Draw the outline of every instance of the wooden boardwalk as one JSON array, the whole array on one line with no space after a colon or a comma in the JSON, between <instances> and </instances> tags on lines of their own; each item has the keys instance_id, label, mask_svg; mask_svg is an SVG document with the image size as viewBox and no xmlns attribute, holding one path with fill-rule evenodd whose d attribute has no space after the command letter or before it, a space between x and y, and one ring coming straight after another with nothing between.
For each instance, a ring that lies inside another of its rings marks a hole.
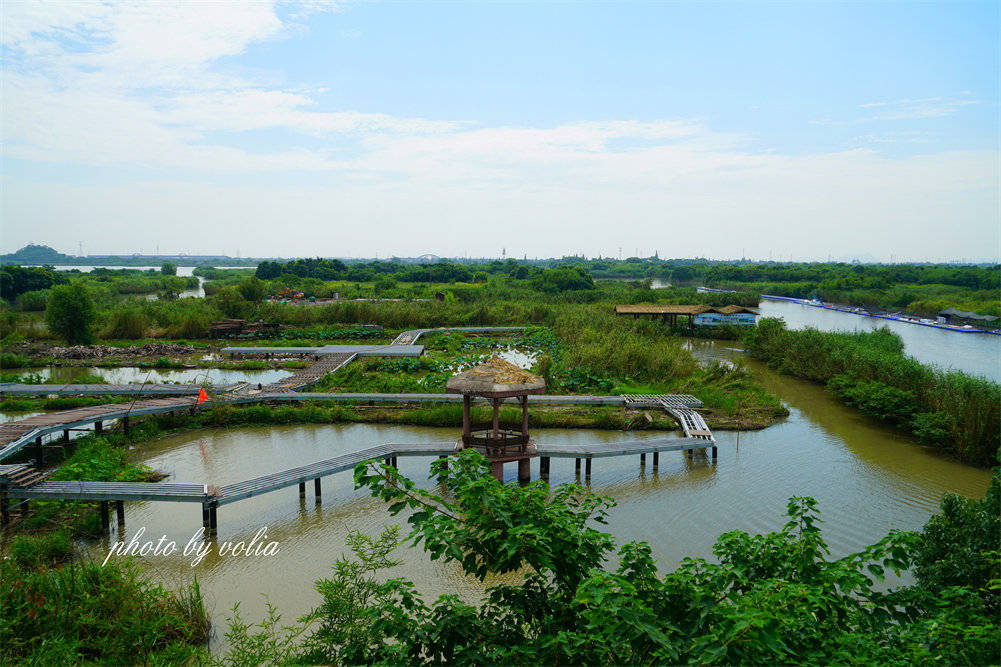
<instances>
[{"instance_id":1,"label":"wooden boardwalk","mask_svg":"<svg viewBox=\"0 0 1001 667\"><path fill-rule=\"evenodd\" d=\"M381 458L394 463L399 456L445 456L455 452L455 443L426 443L422 444L388 444L281 471L220 488L212 485L159 483L65 482L44 481L41 474L24 465L0 466L0 499L5 523L8 518L8 499L59 498L101 502L103 526L108 527L108 502L117 504L119 523L124 523L124 501L201 502L205 527L215 531L218 506L295 485L304 496L306 483L312 479L319 499L321 477L352 469L362 461ZM525 327L466 327L456 328L417 329L403 332L388 346L325 346L321 348L226 348L222 351L234 354L269 354L296 353L313 355L315 363L283 379L258 388L242 383L225 387L223 395L214 397L209 405L259 403L273 401L318 401L368 403L461 403L462 396L445 394L315 393L295 391L309 386L361 356L419 356L424 348L413 343L429 332L454 331L483 334L519 331ZM68 395L111 394L136 396L132 402L94 406L37 415L19 421L0 424L0 462L33 443L37 462L42 463L45 436L61 432L66 443L70 432L93 424L95 432L102 432L104 421L121 419L127 430L129 417L197 409L198 386L171 385L0 385L0 393L37 393ZM692 409L702 407L702 402L688 395L567 396L529 395L530 404L575 406L590 405L663 408L679 422L686 437L569 446L537 445L535 454L540 460L540 475L548 478L550 458L575 458L578 473L583 459L589 477L594 458L640 454L642 464L651 452L656 467L660 452L711 449L714 463L717 452L715 440L701 416ZM166 397L137 400L152 393Z\"/></svg>"},{"instance_id":2,"label":"wooden boardwalk","mask_svg":"<svg viewBox=\"0 0 1001 667\"><path fill-rule=\"evenodd\" d=\"M23 487L9 483L15 466L0 467L0 512L4 525L9 521L9 499L64 499L101 502L102 526L109 529L109 503L116 502L119 525L124 525L124 501L192 502L201 504L203 525L208 532L217 530L217 510L221 506L298 485L300 498L305 496L307 483L312 481L317 502L321 494L321 478L352 470L360 463L370 460L382 460L395 466L399 456L448 456L457 453L458 442L448 442L380 445L220 487L208 484L40 481ZM701 438L663 438L587 445L538 445L535 452L540 461L540 476L548 480L551 458L575 458L579 474L582 460L586 462L586 476L590 478L593 459L614 456L640 455L643 464L646 454L652 453L654 466L658 464L659 453L669 451L685 451L705 449L709 443ZM716 461L716 448L713 444L713 461ZM22 503L22 514L28 510Z\"/></svg>"},{"instance_id":3,"label":"wooden boardwalk","mask_svg":"<svg viewBox=\"0 0 1001 667\"><path fill-rule=\"evenodd\" d=\"M193 384L35 384L0 383L0 396L9 395L104 395L147 396L197 396L201 387ZM216 391L229 392L239 389L244 383L238 383L215 388Z\"/></svg>"},{"instance_id":4,"label":"wooden boardwalk","mask_svg":"<svg viewBox=\"0 0 1001 667\"><path fill-rule=\"evenodd\" d=\"M415 343L421 337L429 333L440 332L457 332L478 334L507 333L524 330L528 327L518 326L511 327L446 327L422 329L416 329L402 332L392 341L392 345L410 345Z\"/></svg>"},{"instance_id":5,"label":"wooden boardwalk","mask_svg":"<svg viewBox=\"0 0 1001 667\"><path fill-rule=\"evenodd\" d=\"M0 424L0 462L33 443L39 449L44 437L61 431L65 437L70 430L125 417L168 413L185 409L197 409L195 397L172 397L80 408L37 415L23 420ZM245 384L235 385L238 389L222 396L213 397L208 405L227 404L251 404L280 401L309 402L378 403L461 403L461 396L446 394L327 393L298 392L283 384L315 383L323 374L300 375L294 382L287 378L265 386L260 392ZM620 396L548 395L529 396L529 405L644 407L663 406L658 401L638 400L632 395ZM690 437L703 437L697 431L708 430L703 420L700 428L684 428L686 424L703 418L691 409L701 407L701 401L690 395L673 395L668 403L685 407L668 409ZM339 360L331 356L330 362L337 368L351 360ZM688 416L687 422L676 413L683 410Z\"/></svg>"}]
</instances>

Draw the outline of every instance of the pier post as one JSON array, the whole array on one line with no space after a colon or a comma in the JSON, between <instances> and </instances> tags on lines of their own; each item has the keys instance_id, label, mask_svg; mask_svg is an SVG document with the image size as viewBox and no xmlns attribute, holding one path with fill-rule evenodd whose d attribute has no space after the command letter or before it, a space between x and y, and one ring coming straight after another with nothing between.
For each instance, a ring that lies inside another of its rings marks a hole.
<instances>
[{"instance_id":1,"label":"pier post","mask_svg":"<svg viewBox=\"0 0 1001 667\"><path fill-rule=\"evenodd\" d=\"M531 459L527 458L523 458L518 461L518 476L519 482L529 482L531 479Z\"/></svg>"},{"instance_id":2,"label":"pier post","mask_svg":"<svg viewBox=\"0 0 1001 667\"><path fill-rule=\"evenodd\" d=\"M548 480L550 473L550 457L542 456L544 457L540 457L540 477Z\"/></svg>"},{"instance_id":3,"label":"pier post","mask_svg":"<svg viewBox=\"0 0 1001 667\"><path fill-rule=\"evenodd\" d=\"M659 452L654 452L653 455L653 461L652 461L654 470L655 468L656 470L659 464Z\"/></svg>"},{"instance_id":4,"label":"pier post","mask_svg":"<svg viewBox=\"0 0 1001 667\"><path fill-rule=\"evenodd\" d=\"M202 504L202 523L204 531L208 533L210 526L210 516L209 507L208 503L204 502Z\"/></svg>"},{"instance_id":5,"label":"pier post","mask_svg":"<svg viewBox=\"0 0 1001 667\"><path fill-rule=\"evenodd\" d=\"M640 457L640 463L641 467L645 467L646 461L646 454L641 452Z\"/></svg>"},{"instance_id":6,"label":"pier post","mask_svg":"<svg viewBox=\"0 0 1001 667\"><path fill-rule=\"evenodd\" d=\"M209 532L212 534L216 534L217 530L217 506L215 503L211 503L209 510Z\"/></svg>"},{"instance_id":7,"label":"pier post","mask_svg":"<svg viewBox=\"0 0 1001 667\"><path fill-rule=\"evenodd\" d=\"M42 436L38 436L35 440L35 461L37 467L41 467L43 463L44 454L43 453Z\"/></svg>"},{"instance_id":8,"label":"pier post","mask_svg":"<svg viewBox=\"0 0 1001 667\"><path fill-rule=\"evenodd\" d=\"M491 466L491 473L494 478L499 482L503 483L503 462L494 462Z\"/></svg>"},{"instance_id":9,"label":"pier post","mask_svg":"<svg viewBox=\"0 0 1001 667\"><path fill-rule=\"evenodd\" d=\"M9 511L9 501L6 492L0 493L0 524L4 525L8 525L10 520Z\"/></svg>"},{"instance_id":10,"label":"pier post","mask_svg":"<svg viewBox=\"0 0 1001 667\"><path fill-rule=\"evenodd\" d=\"M576 457L575 462L575 474L579 477L581 470L581 459Z\"/></svg>"},{"instance_id":11,"label":"pier post","mask_svg":"<svg viewBox=\"0 0 1001 667\"><path fill-rule=\"evenodd\" d=\"M306 487L305 482L300 482L299 485L299 495L301 499L304 499L306 494Z\"/></svg>"},{"instance_id":12,"label":"pier post","mask_svg":"<svg viewBox=\"0 0 1001 667\"><path fill-rule=\"evenodd\" d=\"M712 459L713 463L716 463L717 459L717 446L713 445L715 446L712 446Z\"/></svg>"},{"instance_id":13,"label":"pier post","mask_svg":"<svg viewBox=\"0 0 1001 667\"><path fill-rule=\"evenodd\" d=\"M591 475L592 469L592 459L590 456L586 458L585 477L589 479Z\"/></svg>"},{"instance_id":14,"label":"pier post","mask_svg":"<svg viewBox=\"0 0 1001 667\"><path fill-rule=\"evenodd\" d=\"M70 441L70 430L66 429L63 432L63 441L67 443Z\"/></svg>"},{"instance_id":15,"label":"pier post","mask_svg":"<svg viewBox=\"0 0 1001 667\"><path fill-rule=\"evenodd\" d=\"M397 460L397 456L395 455L391 457L391 462L390 464L394 467L398 467Z\"/></svg>"},{"instance_id":16,"label":"pier post","mask_svg":"<svg viewBox=\"0 0 1001 667\"><path fill-rule=\"evenodd\" d=\"M100 511L102 531L106 534L110 532L110 521L108 501L100 501Z\"/></svg>"},{"instance_id":17,"label":"pier post","mask_svg":"<svg viewBox=\"0 0 1001 667\"><path fill-rule=\"evenodd\" d=\"M122 419L123 429L124 434L128 434L130 430L130 421L129 416L125 415Z\"/></svg>"},{"instance_id":18,"label":"pier post","mask_svg":"<svg viewBox=\"0 0 1001 667\"><path fill-rule=\"evenodd\" d=\"M94 422L94 430L96 434L101 434L103 431L103 424L101 420L99 420Z\"/></svg>"},{"instance_id":19,"label":"pier post","mask_svg":"<svg viewBox=\"0 0 1001 667\"><path fill-rule=\"evenodd\" d=\"M124 501L118 500L120 501L116 501L116 507L117 521L119 534L120 536L125 527L125 520Z\"/></svg>"},{"instance_id":20,"label":"pier post","mask_svg":"<svg viewBox=\"0 0 1001 667\"><path fill-rule=\"evenodd\" d=\"M20 514L22 519L28 515L30 511L30 502L28 499L24 499L20 506Z\"/></svg>"},{"instance_id":21,"label":"pier post","mask_svg":"<svg viewBox=\"0 0 1001 667\"><path fill-rule=\"evenodd\" d=\"M321 502L321 479L317 477L314 481L314 490L316 504Z\"/></svg>"}]
</instances>

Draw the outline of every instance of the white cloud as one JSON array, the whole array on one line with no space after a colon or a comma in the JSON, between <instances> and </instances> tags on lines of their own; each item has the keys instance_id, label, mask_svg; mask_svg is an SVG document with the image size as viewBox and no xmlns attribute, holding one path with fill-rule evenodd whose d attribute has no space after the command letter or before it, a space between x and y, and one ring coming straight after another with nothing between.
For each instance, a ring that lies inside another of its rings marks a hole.
<instances>
[{"instance_id":1,"label":"white cloud","mask_svg":"<svg viewBox=\"0 0 1001 667\"><path fill-rule=\"evenodd\" d=\"M815 248L817 257L883 247L902 257L933 238L944 256L997 251L997 153L992 151L946 153L891 159L869 150L798 156L750 152L744 136L718 132L696 120L577 122L548 127L487 127L462 119L405 118L386 113L323 109L317 100L321 91L233 75L216 66L220 58L239 55L262 41L288 38L313 11L337 10L337 4L197 3L117 3L28 4L4 2L2 41L6 50L0 123L5 156L46 163L171 169L181 179L96 185L21 182L7 174L2 209L5 245L67 237L66 221L89 228L94 250L117 251L191 238L191 248L234 250L235 233L245 255L303 254L303 238L317 245L308 252L335 255L495 252L500 246L548 255L580 250L594 254L620 246L677 255L733 256L741 249L764 256L770 247ZM977 102L964 98L867 102L882 117L924 117ZM284 129L302 140L274 149L251 148L240 132ZM270 182L291 171L311 184L293 187ZM264 232L291 220L297 233L275 237ZM254 184L233 184L233 174ZM873 144L894 134L869 136Z\"/></svg>"}]
</instances>

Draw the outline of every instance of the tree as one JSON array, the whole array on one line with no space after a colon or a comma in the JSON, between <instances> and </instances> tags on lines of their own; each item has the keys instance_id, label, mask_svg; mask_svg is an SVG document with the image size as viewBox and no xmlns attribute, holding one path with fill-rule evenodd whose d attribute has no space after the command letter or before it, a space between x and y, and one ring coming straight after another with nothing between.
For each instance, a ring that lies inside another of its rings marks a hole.
<instances>
[{"instance_id":1,"label":"tree","mask_svg":"<svg viewBox=\"0 0 1001 667\"><path fill-rule=\"evenodd\" d=\"M238 289L243 298L248 301L255 302L261 302L267 295L267 287L266 283L255 276L253 276L238 285Z\"/></svg>"},{"instance_id":2,"label":"tree","mask_svg":"<svg viewBox=\"0 0 1001 667\"><path fill-rule=\"evenodd\" d=\"M93 328L96 317L96 310L89 290L82 281L74 281L66 285L57 285L52 288L46 307L46 321L50 330L60 336L70 345L91 343L94 338Z\"/></svg>"},{"instance_id":3,"label":"tree","mask_svg":"<svg viewBox=\"0 0 1001 667\"><path fill-rule=\"evenodd\" d=\"M440 495L419 487L388 464L367 461L355 469L355 483L388 503L391 514L409 511L410 536L402 542L395 527L372 539L355 533L349 541L357 559L339 558L330 577L315 584L324 601L299 627L277 633L274 613L255 635L238 617L227 635L235 656L254 656L253 663L378 664L833 664L995 663L999 624L974 591L961 585L927 589L912 587L886 592L876 587L887 569L898 573L910 566L918 536L897 531L860 552L833 559L821 533L816 500L792 497L781 529L761 536L735 531L720 536L713 550L717 562L686 558L675 571L661 576L647 544L633 541L616 550L612 536L599 530L614 502L577 485L504 485L491 478L487 459L473 450L431 465L445 491ZM404 541L482 580L491 575L518 572L519 583L491 586L481 604L471 605L450 594L426 604L410 581L378 574L396 563L390 553ZM966 538L950 542L961 550L954 562L959 565L970 544ZM997 547L994 532L975 549ZM293 642L309 630L297 649ZM970 585L983 586L984 575Z\"/></svg>"},{"instance_id":4,"label":"tree","mask_svg":"<svg viewBox=\"0 0 1001 667\"><path fill-rule=\"evenodd\" d=\"M177 274L177 267L174 263L170 262L163 262L160 269L161 274L166 275L170 275L172 276Z\"/></svg>"}]
</instances>

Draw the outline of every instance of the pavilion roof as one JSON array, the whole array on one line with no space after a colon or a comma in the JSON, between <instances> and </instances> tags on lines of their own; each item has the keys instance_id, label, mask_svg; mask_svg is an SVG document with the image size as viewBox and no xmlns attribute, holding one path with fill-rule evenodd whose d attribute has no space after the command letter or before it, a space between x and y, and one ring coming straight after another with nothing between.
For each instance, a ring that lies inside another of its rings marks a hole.
<instances>
[{"instance_id":1,"label":"pavilion roof","mask_svg":"<svg viewBox=\"0 0 1001 667\"><path fill-rule=\"evenodd\" d=\"M483 363L450 378L446 384L446 392L493 397L502 397L541 393L545 391L545 380L495 355Z\"/></svg>"},{"instance_id":2,"label":"pavilion roof","mask_svg":"<svg viewBox=\"0 0 1001 667\"><path fill-rule=\"evenodd\" d=\"M690 305L668 304L670 305L644 304L630 304L626 305L615 305L615 312L618 314L666 314L689 315L697 315L712 310L709 306L700 304Z\"/></svg>"}]
</instances>

